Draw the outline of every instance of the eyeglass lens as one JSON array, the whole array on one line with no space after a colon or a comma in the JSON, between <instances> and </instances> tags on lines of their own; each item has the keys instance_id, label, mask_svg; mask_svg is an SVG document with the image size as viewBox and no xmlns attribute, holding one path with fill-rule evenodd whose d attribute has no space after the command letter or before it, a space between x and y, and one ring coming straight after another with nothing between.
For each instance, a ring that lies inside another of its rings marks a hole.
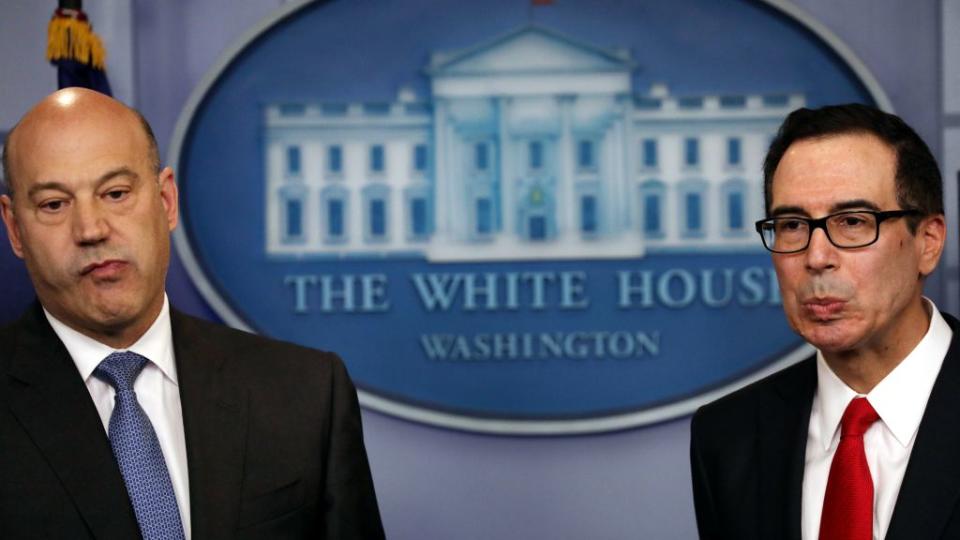
<instances>
[{"instance_id":1,"label":"eyeglass lens","mask_svg":"<svg viewBox=\"0 0 960 540\"><path fill-rule=\"evenodd\" d=\"M878 230L876 217L870 213L860 213L853 212L830 215L825 220L825 227L830 241L838 247L858 247L870 244L876 240ZM801 250L807 247L812 233L811 227L808 221L800 218L772 218L763 228L763 238L767 247L775 251L792 251Z\"/></svg>"}]
</instances>

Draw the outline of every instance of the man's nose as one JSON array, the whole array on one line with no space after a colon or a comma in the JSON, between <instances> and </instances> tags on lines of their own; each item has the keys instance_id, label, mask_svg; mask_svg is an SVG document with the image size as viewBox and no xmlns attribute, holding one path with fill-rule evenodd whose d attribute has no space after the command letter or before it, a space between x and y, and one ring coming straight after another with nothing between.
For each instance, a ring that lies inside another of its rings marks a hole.
<instances>
[{"instance_id":1,"label":"man's nose","mask_svg":"<svg viewBox=\"0 0 960 540\"><path fill-rule=\"evenodd\" d=\"M825 228L816 228L811 233L809 244L805 252L805 263L807 268L817 272L830 269L835 268L837 263L837 248L830 241Z\"/></svg>"},{"instance_id":2,"label":"man's nose","mask_svg":"<svg viewBox=\"0 0 960 540\"><path fill-rule=\"evenodd\" d=\"M99 243L108 237L110 229L107 217L100 206L96 201L85 201L78 198L75 202L73 217L73 230L75 242L81 245L86 245Z\"/></svg>"}]
</instances>

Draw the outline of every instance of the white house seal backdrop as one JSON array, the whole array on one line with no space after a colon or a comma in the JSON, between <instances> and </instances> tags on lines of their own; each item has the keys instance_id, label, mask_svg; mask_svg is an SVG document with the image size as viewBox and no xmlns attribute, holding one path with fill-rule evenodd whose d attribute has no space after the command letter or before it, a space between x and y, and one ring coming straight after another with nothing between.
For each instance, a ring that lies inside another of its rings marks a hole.
<instances>
[{"instance_id":1,"label":"white house seal backdrop","mask_svg":"<svg viewBox=\"0 0 960 540\"><path fill-rule=\"evenodd\" d=\"M536 7L518 1L459 3L413 0L405 3L323 2L289 5L236 49L201 85L181 119L171 152L180 174L183 224L176 237L179 252L205 298L229 324L342 354L367 406L402 417L453 428L500 433L577 433L627 428L684 414L708 399L807 354L783 318L775 278L752 224L763 215L761 159L781 120L795 107L857 101L887 106L886 98L856 59L834 47L829 32L765 2L688 0L636 3L597 0Z\"/></svg>"}]
</instances>

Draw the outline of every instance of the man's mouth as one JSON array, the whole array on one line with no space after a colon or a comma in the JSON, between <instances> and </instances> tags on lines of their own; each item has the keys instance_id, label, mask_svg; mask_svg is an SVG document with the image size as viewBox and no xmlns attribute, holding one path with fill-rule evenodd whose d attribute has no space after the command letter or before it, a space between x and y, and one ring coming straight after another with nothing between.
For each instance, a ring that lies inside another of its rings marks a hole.
<instances>
[{"instance_id":1,"label":"man's mouth","mask_svg":"<svg viewBox=\"0 0 960 540\"><path fill-rule=\"evenodd\" d=\"M842 312L845 307L847 302L838 298L828 297L823 298L817 298L804 301L802 305L805 311L815 319L824 320L829 320L834 318Z\"/></svg>"},{"instance_id":2,"label":"man's mouth","mask_svg":"<svg viewBox=\"0 0 960 540\"><path fill-rule=\"evenodd\" d=\"M118 276L127 266L126 261L112 259L89 264L81 270L81 276L90 276L101 279L107 279Z\"/></svg>"}]
</instances>

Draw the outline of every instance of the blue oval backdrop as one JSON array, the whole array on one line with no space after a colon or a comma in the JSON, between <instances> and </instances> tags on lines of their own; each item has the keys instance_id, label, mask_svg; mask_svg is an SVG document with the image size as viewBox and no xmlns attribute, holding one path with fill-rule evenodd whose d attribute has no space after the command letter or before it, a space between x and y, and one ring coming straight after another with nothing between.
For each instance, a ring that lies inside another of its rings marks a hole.
<instances>
[{"instance_id":1,"label":"blue oval backdrop","mask_svg":"<svg viewBox=\"0 0 960 540\"><path fill-rule=\"evenodd\" d=\"M767 146L785 115L795 107L854 101L888 105L867 71L823 29L783 2L693 0L630 2L603 0L450 2L413 0L400 3L341 1L287 5L230 52L197 90L179 123L170 152L179 175L182 223L176 234L176 247L205 298L230 325L341 354L366 406L406 418L452 428L498 433L555 434L622 429L687 414L701 403L808 354L808 349L786 324L769 258L760 245L752 223L763 216L761 163Z\"/></svg>"}]
</instances>

